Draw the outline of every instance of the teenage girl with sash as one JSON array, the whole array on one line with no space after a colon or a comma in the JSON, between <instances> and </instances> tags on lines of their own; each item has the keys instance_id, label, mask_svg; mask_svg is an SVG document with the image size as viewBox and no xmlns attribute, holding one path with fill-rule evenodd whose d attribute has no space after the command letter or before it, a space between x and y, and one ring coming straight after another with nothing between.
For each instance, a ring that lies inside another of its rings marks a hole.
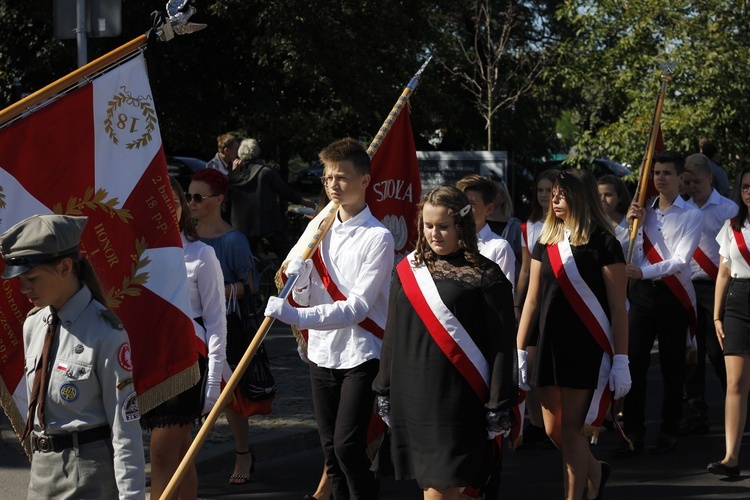
<instances>
[{"instance_id":1,"label":"teenage girl with sash","mask_svg":"<svg viewBox=\"0 0 750 500\"><path fill-rule=\"evenodd\" d=\"M708 464L708 471L714 474L728 476L740 476L739 453L747 415L748 397L750 390L750 312L748 308L750 297L750 252L747 245L750 240L750 218L748 208L750 204L750 166L742 170L733 197L739 208L736 217L726 222L716 238L720 245L721 264L715 289L714 321L719 342L723 350L727 376L727 389L725 403L725 432L726 450L724 459Z\"/></svg>"},{"instance_id":2,"label":"teenage girl with sash","mask_svg":"<svg viewBox=\"0 0 750 500\"><path fill-rule=\"evenodd\" d=\"M512 407L516 404L517 388L514 341L515 325L511 284L497 265L479 254L474 220L468 198L454 186L443 186L428 192L421 207L418 222L418 239L415 251L401 261L393 278L379 374L373 385L377 398L377 411L391 427L391 456L397 479L416 479L426 499L456 499L464 487L479 487L488 477L492 454L498 447L497 435L507 435L513 422Z\"/></svg>"},{"instance_id":3,"label":"teenage girl with sash","mask_svg":"<svg viewBox=\"0 0 750 500\"><path fill-rule=\"evenodd\" d=\"M551 206L538 242L533 249L529 288L519 327L517 343L519 351L524 351L538 321L539 325L538 359L529 383L539 389L546 432L557 448L562 452L566 500L580 500L587 485L589 499L600 498L602 489L609 475L609 465L594 458L590 450L588 437L596 435L610 401L624 396L630 388L627 349L628 330L625 303L626 280L623 252L603 211L593 176L585 170L564 171L556 180L552 193ZM519 382L526 382L527 375L520 367Z\"/></svg>"},{"instance_id":4,"label":"teenage girl with sash","mask_svg":"<svg viewBox=\"0 0 750 500\"><path fill-rule=\"evenodd\" d=\"M515 300L515 318L519 321L529 284L531 253L541 232L544 221L548 211L552 187L560 171L556 170L547 170L538 174L534 181L534 188L532 193L531 214L528 220L521 225L522 246L520 271L517 284ZM544 428L540 403L537 391L527 386L521 389L526 390L525 407L529 416L529 424L523 430L523 445L528 447L538 443L544 443L549 444ZM537 348L538 330L528 339L527 358L519 359L519 363L526 364L531 372L535 363Z\"/></svg>"}]
</instances>

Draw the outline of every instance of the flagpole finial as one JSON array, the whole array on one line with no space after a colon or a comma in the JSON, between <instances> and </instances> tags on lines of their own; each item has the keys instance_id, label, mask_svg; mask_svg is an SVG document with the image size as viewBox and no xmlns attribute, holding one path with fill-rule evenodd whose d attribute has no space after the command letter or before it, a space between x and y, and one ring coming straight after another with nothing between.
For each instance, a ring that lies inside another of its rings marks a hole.
<instances>
[{"instance_id":1,"label":"flagpole finial","mask_svg":"<svg viewBox=\"0 0 750 500\"><path fill-rule=\"evenodd\" d=\"M156 27L156 33L161 41L168 41L172 39L175 34L181 35L194 33L207 27L205 23L192 23L188 21L191 16L196 13L195 7L188 6L189 0L169 0L166 5L167 17L160 26ZM160 13L159 17L163 19Z\"/></svg>"},{"instance_id":2,"label":"flagpole finial","mask_svg":"<svg viewBox=\"0 0 750 500\"><path fill-rule=\"evenodd\" d=\"M664 82L670 82L675 69L677 65L673 59L668 61L664 61L658 66L662 72L660 79Z\"/></svg>"},{"instance_id":3,"label":"flagpole finial","mask_svg":"<svg viewBox=\"0 0 750 500\"><path fill-rule=\"evenodd\" d=\"M433 56L431 54L412 78L407 86L410 90L414 90L418 83L422 73L431 60Z\"/></svg>"}]
</instances>

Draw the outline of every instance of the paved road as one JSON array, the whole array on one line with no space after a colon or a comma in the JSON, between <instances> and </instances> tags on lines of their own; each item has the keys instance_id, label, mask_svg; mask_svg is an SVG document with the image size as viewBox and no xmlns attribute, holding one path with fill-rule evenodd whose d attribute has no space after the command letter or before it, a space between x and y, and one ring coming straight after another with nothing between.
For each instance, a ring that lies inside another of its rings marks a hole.
<instances>
[{"instance_id":1,"label":"paved road","mask_svg":"<svg viewBox=\"0 0 750 500\"><path fill-rule=\"evenodd\" d=\"M233 498L297 500L314 490L322 467L322 459L311 407L309 382L306 367L297 356L295 343L287 327L276 325L269 334L266 342L279 389L274 405L274 414L251 418L251 439L257 463L251 482L244 486L228 486L226 482L233 466L234 445L224 419L220 419L197 459L200 478L199 497L204 499ZM628 459L614 459L608 451L619 442L614 432L605 433L594 448L595 456L612 464L612 475L606 489L606 499L614 500L750 498L750 441L746 433L741 462L743 474L738 480L722 480L705 472L706 463L723 457L723 394L710 368L707 374L712 430L707 435L682 438L675 453L660 456L642 455ZM502 499L560 499L562 492L561 460L558 451L547 449L505 451L502 491ZM0 421L3 432L0 444L0 499L24 498L28 479L28 462L18 451L5 421ZM659 419L661 386L657 358L655 354L650 372L647 444L657 437ZM387 478L382 481L381 498L387 500L421 498L421 493L414 482L397 482Z\"/></svg>"}]
</instances>

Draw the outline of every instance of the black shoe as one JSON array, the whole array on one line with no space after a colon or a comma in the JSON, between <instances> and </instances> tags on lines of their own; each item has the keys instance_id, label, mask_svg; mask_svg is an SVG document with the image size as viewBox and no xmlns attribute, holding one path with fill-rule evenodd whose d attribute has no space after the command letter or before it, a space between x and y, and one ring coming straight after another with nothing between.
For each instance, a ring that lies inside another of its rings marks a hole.
<instances>
[{"instance_id":1,"label":"black shoe","mask_svg":"<svg viewBox=\"0 0 750 500\"><path fill-rule=\"evenodd\" d=\"M739 465L735 466L728 466L719 461L717 462L710 463L707 467L708 472L712 474L732 477L736 477L740 475L740 470Z\"/></svg>"},{"instance_id":2,"label":"black shoe","mask_svg":"<svg viewBox=\"0 0 750 500\"><path fill-rule=\"evenodd\" d=\"M707 419L703 418L697 419L691 419L684 423L680 428L680 435L704 435L709 433L709 424Z\"/></svg>"},{"instance_id":3,"label":"black shoe","mask_svg":"<svg viewBox=\"0 0 750 500\"><path fill-rule=\"evenodd\" d=\"M628 435L628 437L632 443L633 448L632 450L626 441L622 440L619 445L611 449L613 455L619 458L626 458L640 454L644 448L644 443L643 438L633 435Z\"/></svg>"},{"instance_id":4,"label":"black shoe","mask_svg":"<svg viewBox=\"0 0 750 500\"><path fill-rule=\"evenodd\" d=\"M666 434L660 434L654 443L649 449L649 453L656 455L667 453L673 450L677 445L678 441L676 437Z\"/></svg>"}]
</instances>

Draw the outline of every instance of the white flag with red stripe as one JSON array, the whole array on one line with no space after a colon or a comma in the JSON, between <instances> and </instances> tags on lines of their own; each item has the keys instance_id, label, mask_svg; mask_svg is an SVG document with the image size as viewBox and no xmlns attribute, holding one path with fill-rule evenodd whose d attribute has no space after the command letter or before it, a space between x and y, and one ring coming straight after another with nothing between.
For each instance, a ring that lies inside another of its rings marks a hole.
<instances>
[{"instance_id":1,"label":"white flag with red stripe","mask_svg":"<svg viewBox=\"0 0 750 500\"><path fill-rule=\"evenodd\" d=\"M0 128L0 234L21 220L32 215L54 213L89 217L81 242L81 251L92 261L111 309L122 319L131 341L134 380L142 413L196 383L198 379L197 359L183 256L156 113L143 56L139 55L65 94L58 95L29 115ZM3 281L0 304L0 396L3 406L17 430L26 416L22 327L25 316L31 305L20 292L17 280Z\"/></svg>"}]
</instances>

